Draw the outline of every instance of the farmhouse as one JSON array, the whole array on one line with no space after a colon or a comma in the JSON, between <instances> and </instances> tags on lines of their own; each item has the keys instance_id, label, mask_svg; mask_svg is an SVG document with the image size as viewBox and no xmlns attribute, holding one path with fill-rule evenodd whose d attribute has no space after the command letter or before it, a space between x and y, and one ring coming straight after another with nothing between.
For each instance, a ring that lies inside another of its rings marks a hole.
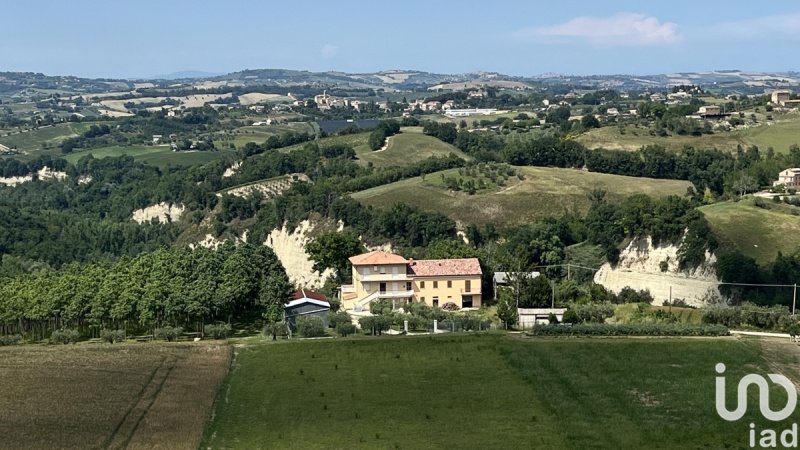
<instances>
[{"instance_id":1,"label":"farmhouse","mask_svg":"<svg viewBox=\"0 0 800 450\"><path fill-rule=\"evenodd\" d=\"M785 90L776 90L771 93L771 103L783 106L784 102L789 100L791 95L791 91Z\"/></svg>"},{"instance_id":2,"label":"farmhouse","mask_svg":"<svg viewBox=\"0 0 800 450\"><path fill-rule=\"evenodd\" d=\"M330 309L330 304L326 296L322 293L301 289L292 293L291 299L284 307L284 321L292 331L296 331L296 322L297 318L303 316L320 317L326 327L327 325L327 316Z\"/></svg>"},{"instance_id":3,"label":"farmhouse","mask_svg":"<svg viewBox=\"0 0 800 450\"><path fill-rule=\"evenodd\" d=\"M783 185L784 187L792 189L798 189L800 186L800 168L790 168L780 172L778 176L778 180L773 182L773 186Z\"/></svg>"},{"instance_id":4,"label":"farmhouse","mask_svg":"<svg viewBox=\"0 0 800 450\"><path fill-rule=\"evenodd\" d=\"M698 114L701 116L716 116L720 115L721 111L720 106L716 105L707 105L699 107Z\"/></svg>"},{"instance_id":5,"label":"farmhouse","mask_svg":"<svg viewBox=\"0 0 800 450\"><path fill-rule=\"evenodd\" d=\"M421 260L406 259L399 255L382 251L375 251L351 257L353 284L341 286L341 297L344 308L358 311L368 309L371 302L380 299L391 299L395 305L417 302L441 308L450 303L459 308L473 308L481 306L481 269L477 258Z\"/></svg>"}]
</instances>

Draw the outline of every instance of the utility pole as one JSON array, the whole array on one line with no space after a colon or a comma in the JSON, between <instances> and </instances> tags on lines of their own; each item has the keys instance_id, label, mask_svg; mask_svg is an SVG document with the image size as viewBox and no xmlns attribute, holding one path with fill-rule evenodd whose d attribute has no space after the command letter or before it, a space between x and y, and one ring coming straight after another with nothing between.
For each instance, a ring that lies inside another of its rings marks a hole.
<instances>
[{"instance_id":1,"label":"utility pole","mask_svg":"<svg viewBox=\"0 0 800 450\"><path fill-rule=\"evenodd\" d=\"M568 280L571 280L571 264L569 263L567 263L568 273Z\"/></svg>"},{"instance_id":2,"label":"utility pole","mask_svg":"<svg viewBox=\"0 0 800 450\"><path fill-rule=\"evenodd\" d=\"M554 309L554 305L555 289L555 282L553 279L551 282L552 291L551 304L551 309Z\"/></svg>"},{"instance_id":3,"label":"utility pole","mask_svg":"<svg viewBox=\"0 0 800 450\"><path fill-rule=\"evenodd\" d=\"M795 313L796 302L797 292L797 284L795 283L793 287L793 299L792 314L794 317Z\"/></svg>"}]
</instances>

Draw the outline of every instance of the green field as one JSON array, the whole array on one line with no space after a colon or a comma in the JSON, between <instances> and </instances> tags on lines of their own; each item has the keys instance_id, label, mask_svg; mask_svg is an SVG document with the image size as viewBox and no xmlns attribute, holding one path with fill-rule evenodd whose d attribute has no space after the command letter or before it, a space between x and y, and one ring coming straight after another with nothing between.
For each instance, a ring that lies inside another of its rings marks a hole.
<instances>
[{"instance_id":1,"label":"green field","mask_svg":"<svg viewBox=\"0 0 800 450\"><path fill-rule=\"evenodd\" d=\"M367 141L368 143L369 132L361 132L363 133L358 133L325 137L314 141L321 147L337 145L347 145L353 147L357 153L360 151L368 150ZM278 149L281 152L286 153L300 149L304 147L307 143L302 143Z\"/></svg>"},{"instance_id":2,"label":"green field","mask_svg":"<svg viewBox=\"0 0 800 450\"><path fill-rule=\"evenodd\" d=\"M249 142L254 142L258 144L263 144L270 136L284 134L292 132L295 133L316 133L315 127L312 123L306 122L291 122L293 123L278 124L262 126L248 126L237 128L233 130L234 136L233 143L237 148L241 148Z\"/></svg>"},{"instance_id":3,"label":"green field","mask_svg":"<svg viewBox=\"0 0 800 450\"><path fill-rule=\"evenodd\" d=\"M448 177L459 177L458 168L426 175L425 180L420 177L408 179L358 192L351 196L364 204L387 208L396 202L405 202L428 211L441 212L458 221L469 223L519 224L538 218L560 214L568 210L585 211L589 205L588 192L595 188L607 189L607 197L612 201L619 201L628 196L639 193L655 196L684 195L691 183L684 181L651 179L595 173L574 169L530 167L516 167L517 171L523 174L525 179L509 178L507 185L472 195L447 190L441 183L441 173Z\"/></svg>"},{"instance_id":4,"label":"green field","mask_svg":"<svg viewBox=\"0 0 800 450\"><path fill-rule=\"evenodd\" d=\"M632 150L637 150L643 146L653 144L657 144L676 151L686 146L692 146L696 148L714 148L726 151L735 151L738 145L745 147L756 144L763 152L769 147L773 147L777 153L786 153L792 144L800 144L800 118L793 114L771 124L764 122L760 126L756 126L746 129L727 132L715 132L714 134L698 136L672 136L662 137L649 135L648 129L629 126L625 128L625 134L621 134L618 127L612 126L594 129L575 138L589 148L598 148Z\"/></svg>"},{"instance_id":5,"label":"green field","mask_svg":"<svg viewBox=\"0 0 800 450\"><path fill-rule=\"evenodd\" d=\"M328 448L473 448L622 449L665 448L747 448L748 423L782 429L789 424L765 422L753 407L739 422L727 422L718 417L714 408L714 364L724 362L728 368L725 376L736 381L747 372L765 373L777 370L796 379L797 345L730 338L704 339L533 339L490 334L466 336L371 338L249 344L239 349L234 368L219 393L214 418L205 431L202 448L276 448L305 449ZM735 389L735 382L729 382L729 399Z\"/></svg>"},{"instance_id":6,"label":"green field","mask_svg":"<svg viewBox=\"0 0 800 450\"><path fill-rule=\"evenodd\" d=\"M43 127L25 132L11 134L7 136L0 136L0 143L9 147L15 148L26 153L26 155L22 155L19 159L31 159L40 154L61 155L59 144L65 139L76 136L89 128L91 124L87 123L65 123L52 126Z\"/></svg>"},{"instance_id":7,"label":"green field","mask_svg":"<svg viewBox=\"0 0 800 450\"><path fill-rule=\"evenodd\" d=\"M158 146L129 146L125 147L119 146L105 147L73 152L63 158L72 163L87 155L91 155L95 158L116 157L124 155L132 156L135 160L150 164L159 166L174 165L181 165L186 166L206 163L218 159L225 153L224 151L212 152L205 151L189 152L173 152L168 145L162 145Z\"/></svg>"},{"instance_id":8,"label":"green field","mask_svg":"<svg viewBox=\"0 0 800 450\"><path fill-rule=\"evenodd\" d=\"M800 221L800 208L774 203L770 200L764 200L767 209L756 207L752 198L737 202L729 201L712 204L700 208L709 222L722 247L731 250L736 249L753 258L760 264L767 264L773 261L779 251L786 255L800 250L800 233L798 233Z\"/></svg>"},{"instance_id":9,"label":"green field","mask_svg":"<svg viewBox=\"0 0 800 450\"><path fill-rule=\"evenodd\" d=\"M448 156L451 152L466 160L472 159L455 147L431 136L423 135L421 127L403 127L401 133L389 138L389 142L385 150L373 151L367 146L360 146L356 148L356 154L360 164L365 165L371 162L376 167L393 167L413 164L434 156Z\"/></svg>"}]
</instances>

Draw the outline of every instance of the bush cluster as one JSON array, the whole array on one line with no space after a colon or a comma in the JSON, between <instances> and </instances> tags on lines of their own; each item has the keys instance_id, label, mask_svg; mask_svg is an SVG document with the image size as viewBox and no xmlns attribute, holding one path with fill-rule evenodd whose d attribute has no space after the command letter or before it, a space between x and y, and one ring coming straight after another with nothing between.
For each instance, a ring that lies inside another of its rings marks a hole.
<instances>
[{"instance_id":1,"label":"bush cluster","mask_svg":"<svg viewBox=\"0 0 800 450\"><path fill-rule=\"evenodd\" d=\"M204 337L210 337L213 339L226 339L230 334L232 330L231 325L227 323L219 323L217 324L210 324L204 326Z\"/></svg>"},{"instance_id":2,"label":"bush cluster","mask_svg":"<svg viewBox=\"0 0 800 450\"><path fill-rule=\"evenodd\" d=\"M19 344L22 340L22 336L18 334L14 334L12 335L0 335L0 346L6 346L15 345Z\"/></svg>"},{"instance_id":3,"label":"bush cluster","mask_svg":"<svg viewBox=\"0 0 800 450\"><path fill-rule=\"evenodd\" d=\"M52 333L50 339L50 344L73 344L77 342L80 338L80 334L77 330L67 329L63 329L61 330L57 330Z\"/></svg>"},{"instance_id":4,"label":"bush cluster","mask_svg":"<svg viewBox=\"0 0 800 450\"><path fill-rule=\"evenodd\" d=\"M296 324L298 333L303 337L319 337L326 336L325 328L321 318L314 316L301 316L297 318Z\"/></svg>"},{"instance_id":5,"label":"bush cluster","mask_svg":"<svg viewBox=\"0 0 800 450\"><path fill-rule=\"evenodd\" d=\"M778 305L770 306L760 306L749 303L745 303L740 306L716 306L703 308L701 312L701 322L705 324L717 324L732 328L750 328L770 330L786 330L793 320L787 307Z\"/></svg>"},{"instance_id":6,"label":"bush cluster","mask_svg":"<svg viewBox=\"0 0 800 450\"><path fill-rule=\"evenodd\" d=\"M543 325L533 327L527 334L531 336L726 336L730 334L727 327L720 325L696 325L668 323L648 323L646 324L621 324L617 325L607 324L579 324L571 326L555 325Z\"/></svg>"},{"instance_id":7,"label":"bush cluster","mask_svg":"<svg viewBox=\"0 0 800 450\"><path fill-rule=\"evenodd\" d=\"M125 330L119 329L115 330L103 329L100 333L100 337L103 341L111 344L115 343L122 342L126 339L126 335Z\"/></svg>"},{"instance_id":8,"label":"bush cluster","mask_svg":"<svg viewBox=\"0 0 800 450\"><path fill-rule=\"evenodd\" d=\"M349 323L339 323L336 327L336 331L341 337L345 337L356 333L356 327L354 324L347 322Z\"/></svg>"},{"instance_id":9,"label":"bush cluster","mask_svg":"<svg viewBox=\"0 0 800 450\"><path fill-rule=\"evenodd\" d=\"M171 342L177 341L179 336L183 333L182 327L178 327L164 326L166 327L157 328L154 333L156 339L161 339L166 341Z\"/></svg>"}]
</instances>

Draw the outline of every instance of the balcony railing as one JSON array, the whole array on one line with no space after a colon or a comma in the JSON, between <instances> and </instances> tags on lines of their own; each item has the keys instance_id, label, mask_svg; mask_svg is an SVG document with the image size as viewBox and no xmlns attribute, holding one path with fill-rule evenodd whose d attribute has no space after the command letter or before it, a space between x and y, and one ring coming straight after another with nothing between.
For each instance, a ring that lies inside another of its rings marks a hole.
<instances>
[{"instance_id":1,"label":"balcony railing","mask_svg":"<svg viewBox=\"0 0 800 450\"><path fill-rule=\"evenodd\" d=\"M355 288L354 285L342 285L341 288L341 292L344 293L353 293L355 292Z\"/></svg>"},{"instance_id":2,"label":"balcony railing","mask_svg":"<svg viewBox=\"0 0 800 450\"><path fill-rule=\"evenodd\" d=\"M385 291L378 291L378 298L398 298L411 297L415 294L413 290L400 290L394 291L389 290Z\"/></svg>"}]
</instances>

